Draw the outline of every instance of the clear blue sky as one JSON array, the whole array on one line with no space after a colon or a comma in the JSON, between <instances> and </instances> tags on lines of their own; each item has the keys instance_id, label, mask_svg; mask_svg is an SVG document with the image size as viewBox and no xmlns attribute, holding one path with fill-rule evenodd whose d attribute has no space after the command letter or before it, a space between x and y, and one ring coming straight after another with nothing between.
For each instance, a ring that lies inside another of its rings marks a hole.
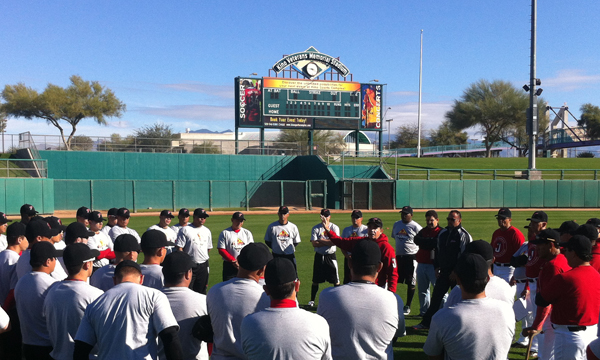
<instances>
[{"instance_id":1,"label":"clear blue sky","mask_svg":"<svg viewBox=\"0 0 600 360\"><path fill-rule=\"evenodd\" d=\"M256 72L260 76L267 76L269 68L285 54L303 51L311 46L342 61L353 73L355 81L366 82L375 78L387 84L386 106L392 107L386 118L394 118L393 126L417 121L417 113L420 29L424 29L423 122L425 130L437 127L452 104L468 85L480 79L509 81L520 87L529 80L530 26L530 0L483 1L479 0L447 1L175 1L40 1L0 1L0 86L21 82L41 91L49 83L67 86L70 75L77 74L87 80L97 80L114 91L127 105L127 111L121 119L111 119L108 127L95 125L90 119L81 123L78 133L88 135L131 134L134 129L160 121L171 125L176 132L183 132L187 128L234 129L233 78ZM538 77L542 79L543 96L554 107L566 102L578 118L580 105L589 102L600 106L600 28L597 24L600 0L545 0L538 3ZM57 129L40 121L10 119L7 132L16 133L28 130L35 134L58 134Z\"/></svg>"}]
</instances>

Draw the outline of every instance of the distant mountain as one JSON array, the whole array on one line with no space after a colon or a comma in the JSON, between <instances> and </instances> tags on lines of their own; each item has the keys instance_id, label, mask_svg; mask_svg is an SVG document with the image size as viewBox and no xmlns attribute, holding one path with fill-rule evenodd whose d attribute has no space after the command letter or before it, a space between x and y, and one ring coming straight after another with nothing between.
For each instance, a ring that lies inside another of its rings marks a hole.
<instances>
[{"instance_id":1,"label":"distant mountain","mask_svg":"<svg viewBox=\"0 0 600 360\"><path fill-rule=\"evenodd\" d=\"M198 129L200 130L194 130L189 132L192 133L200 133L213 134L217 134L230 133L234 131L230 130L225 130L220 132L218 131L213 131L206 129Z\"/></svg>"}]
</instances>

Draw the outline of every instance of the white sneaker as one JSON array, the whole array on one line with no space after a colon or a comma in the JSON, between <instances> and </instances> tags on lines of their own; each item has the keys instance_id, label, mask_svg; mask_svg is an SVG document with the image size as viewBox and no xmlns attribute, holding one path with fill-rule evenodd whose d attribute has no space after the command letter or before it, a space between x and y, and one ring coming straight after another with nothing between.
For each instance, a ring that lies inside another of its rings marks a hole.
<instances>
[{"instance_id":1,"label":"white sneaker","mask_svg":"<svg viewBox=\"0 0 600 360\"><path fill-rule=\"evenodd\" d=\"M409 315L411 310L410 307L406 306L404 306L403 311L404 315Z\"/></svg>"},{"instance_id":2,"label":"white sneaker","mask_svg":"<svg viewBox=\"0 0 600 360\"><path fill-rule=\"evenodd\" d=\"M308 304L309 307L315 307L315 302L313 301L309 301Z\"/></svg>"}]
</instances>

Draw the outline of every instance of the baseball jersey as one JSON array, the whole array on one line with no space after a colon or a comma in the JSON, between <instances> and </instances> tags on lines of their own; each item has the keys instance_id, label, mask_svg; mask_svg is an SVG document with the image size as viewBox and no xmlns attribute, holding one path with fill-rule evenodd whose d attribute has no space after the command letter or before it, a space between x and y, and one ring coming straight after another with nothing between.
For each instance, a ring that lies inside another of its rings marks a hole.
<instances>
[{"instance_id":1,"label":"baseball jersey","mask_svg":"<svg viewBox=\"0 0 600 360\"><path fill-rule=\"evenodd\" d=\"M43 312L53 349L50 354L53 359L58 360L69 360L73 359L74 345L74 339L85 311L86 307L104 292L90 285L83 281L76 281L67 280L54 283L48 290L43 306Z\"/></svg>"},{"instance_id":2,"label":"baseball jersey","mask_svg":"<svg viewBox=\"0 0 600 360\"><path fill-rule=\"evenodd\" d=\"M3 304L10 290L15 288L16 283L17 279L15 273L16 269L16 265L20 255L16 252L8 249L0 252L0 306Z\"/></svg>"},{"instance_id":3,"label":"baseball jersey","mask_svg":"<svg viewBox=\"0 0 600 360\"><path fill-rule=\"evenodd\" d=\"M108 234L111 239L113 243L118 236L122 234L130 234L134 236L137 240L139 244L142 240L137 232L137 231L128 227L121 227L117 225L115 225L109 232Z\"/></svg>"},{"instance_id":4,"label":"baseball jersey","mask_svg":"<svg viewBox=\"0 0 600 360\"><path fill-rule=\"evenodd\" d=\"M536 244L528 243L527 254L528 260L525 266L526 274L527 278L537 278L540 272L541 267L546 263L546 260L540 258L536 248Z\"/></svg>"},{"instance_id":5,"label":"baseball jersey","mask_svg":"<svg viewBox=\"0 0 600 360\"><path fill-rule=\"evenodd\" d=\"M115 226L117 225L111 226L107 224L103 226L100 231L106 234L107 235L109 235L110 230Z\"/></svg>"},{"instance_id":6,"label":"baseball jersey","mask_svg":"<svg viewBox=\"0 0 600 360\"><path fill-rule=\"evenodd\" d=\"M87 307L75 338L90 345L98 345L98 360L127 359L140 359L155 360L157 356L157 338L159 333L165 329L174 326L179 327L169 304L167 297L160 291L147 287L129 282L124 282L115 286L99 297Z\"/></svg>"},{"instance_id":7,"label":"baseball jersey","mask_svg":"<svg viewBox=\"0 0 600 360\"><path fill-rule=\"evenodd\" d=\"M162 272L162 266L158 264L139 264L142 271L142 275L144 275L143 285L159 290L163 289L164 283L164 276Z\"/></svg>"},{"instance_id":8,"label":"baseball jersey","mask_svg":"<svg viewBox=\"0 0 600 360\"><path fill-rule=\"evenodd\" d=\"M8 246L7 239L7 238L5 234L0 234L0 251L6 250Z\"/></svg>"},{"instance_id":9,"label":"baseball jersey","mask_svg":"<svg viewBox=\"0 0 600 360\"><path fill-rule=\"evenodd\" d=\"M373 283L351 282L342 286L326 288L320 293L317 313L326 319L330 330L332 357L336 359L393 359L393 351L392 340L399 329L403 333L405 328L403 310L404 302L398 300L395 294L377 286Z\"/></svg>"},{"instance_id":10,"label":"baseball jersey","mask_svg":"<svg viewBox=\"0 0 600 360\"><path fill-rule=\"evenodd\" d=\"M181 228L176 241L176 246L180 248L189 255L191 256L196 263L203 263L209 260L208 250L213 249L212 239L212 235L209 229L205 226L196 227L192 225Z\"/></svg>"},{"instance_id":11,"label":"baseball jersey","mask_svg":"<svg viewBox=\"0 0 600 360\"><path fill-rule=\"evenodd\" d=\"M33 270L30 264L30 248L21 253L21 255L17 263L15 272L18 280L22 277ZM54 278L59 281L65 280L68 276L61 263L62 258L57 258L57 263L54 270L50 275Z\"/></svg>"},{"instance_id":12,"label":"baseball jersey","mask_svg":"<svg viewBox=\"0 0 600 360\"><path fill-rule=\"evenodd\" d=\"M270 307L262 311L246 316L242 322L241 328L242 346L248 360L267 360L271 359L290 360L295 359L312 360L331 359L331 345L328 324L324 318L316 314L294 307L288 307L278 308Z\"/></svg>"},{"instance_id":13,"label":"baseball jersey","mask_svg":"<svg viewBox=\"0 0 600 360\"><path fill-rule=\"evenodd\" d=\"M156 224L149 227L147 230L158 230L163 232L166 236L168 241L173 242L175 242L177 238L177 232L176 232L170 227L163 228Z\"/></svg>"},{"instance_id":14,"label":"baseball jersey","mask_svg":"<svg viewBox=\"0 0 600 360\"><path fill-rule=\"evenodd\" d=\"M41 346L52 346L43 312L43 306L47 291L50 286L58 280L43 272L34 271L36 272L29 272L19 279L14 292L18 316L20 321L23 344Z\"/></svg>"},{"instance_id":15,"label":"baseball jersey","mask_svg":"<svg viewBox=\"0 0 600 360\"><path fill-rule=\"evenodd\" d=\"M514 226L512 226L505 230L501 228L497 229L493 234L491 243L495 259L495 263L504 264L510 263L510 260L513 255L521 246L525 242L525 238L522 232Z\"/></svg>"},{"instance_id":16,"label":"baseball jersey","mask_svg":"<svg viewBox=\"0 0 600 360\"><path fill-rule=\"evenodd\" d=\"M286 255L294 254L296 245L301 242L300 235L297 226L289 221L284 225L277 221L270 224L267 229L264 239L266 243L270 243L273 254Z\"/></svg>"},{"instance_id":17,"label":"baseball jersey","mask_svg":"<svg viewBox=\"0 0 600 360\"><path fill-rule=\"evenodd\" d=\"M414 238L415 244L420 247L415 257L417 262L420 264L433 264L435 256L435 251L437 247L437 241L439 233L442 229L439 225L434 228L425 227L420 230Z\"/></svg>"},{"instance_id":18,"label":"baseball jersey","mask_svg":"<svg viewBox=\"0 0 600 360\"><path fill-rule=\"evenodd\" d=\"M230 227L221 232L218 239L217 249L225 249L233 258L237 259L238 256L243 247L250 243L254 242L252 233L248 229L242 228L234 230Z\"/></svg>"},{"instance_id":19,"label":"baseball jersey","mask_svg":"<svg viewBox=\"0 0 600 360\"><path fill-rule=\"evenodd\" d=\"M88 238L88 242L87 244L90 249L94 250L104 251L108 249L114 250L114 245L110 237L105 232L99 231L93 236ZM97 268L108 265L111 262L105 258L104 259L96 260L94 261L93 266Z\"/></svg>"},{"instance_id":20,"label":"baseball jersey","mask_svg":"<svg viewBox=\"0 0 600 360\"><path fill-rule=\"evenodd\" d=\"M0 308L0 329L4 329L7 328L10 322L10 319L8 315L5 310L1 307Z\"/></svg>"},{"instance_id":21,"label":"baseball jersey","mask_svg":"<svg viewBox=\"0 0 600 360\"><path fill-rule=\"evenodd\" d=\"M419 248L414 242L414 237L422 228L418 223L413 220L412 219L409 223L405 223L401 220L395 222L392 229L392 237L395 239L396 247L395 247L397 255L412 255L416 254Z\"/></svg>"},{"instance_id":22,"label":"baseball jersey","mask_svg":"<svg viewBox=\"0 0 600 360\"><path fill-rule=\"evenodd\" d=\"M525 266L515 268L513 275L513 277L518 280L522 280L527 278ZM518 257L527 254L528 246L528 242L525 242L513 255L513 257Z\"/></svg>"},{"instance_id":23,"label":"baseball jersey","mask_svg":"<svg viewBox=\"0 0 600 360\"><path fill-rule=\"evenodd\" d=\"M502 301L508 304L512 307L514 302L514 290L508 283L498 276L491 276L485 288L486 297ZM444 309L455 305L462 300L462 293L459 286L455 286L450 293L444 305Z\"/></svg>"},{"instance_id":24,"label":"baseball jersey","mask_svg":"<svg viewBox=\"0 0 600 360\"><path fill-rule=\"evenodd\" d=\"M320 223L312 227L310 242L322 239L329 239L325 232L324 226ZM322 247L313 247L314 251L318 253L323 255L328 254L334 254L338 248L335 246L324 246ZM330 224L330 230L338 234L339 232L339 227L331 222Z\"/></svg>"},{"instance_id":25,"label":"baseball jersey","mask_svg":"<svg viewBox=\"0 0 600 360\"><path fill-rule=\"evenodd\" d=\"M108 265L102 267L95 271L90 279L90 285L91 285L105 292L114 287L114 282L113 278L116 267L116 265Z\"/></svg>"},{"instance_id":26,"label":"baseball jersey","mask_svg":"<svg viewBox=\"0 0 600 360\"><path fill-rule=\"evenodd\" d=\"M234 278L227 281L219 283L211 287L206 298L208 313L211 319L214 334L213 339L213 352L211 356L211 360L238 359L245 359L241 339L241 324L243 319L248 315L266 309L270 304L270 300L264 291L262 286L252 279Z\"/></svg>"},{"instance_id":27,"label":"baseball jersey","mask_svg":"<svg viewBox=\"0 0 600 360\"><path fill-rule=\"evenodd\" d=\"M479 299L468 299L457 303L454 307L440 309L433 317L427 338L423 348L426 355L433 356L440 355L445 351L445 359L507 359L515 331L515 325L514 312L511 306L502 301L486 297Z\"/></svg>"},{"instance_id":28,"label":"baseball jersey","mask_svg":"<svg viewBox=\"0 0 600 360\"><path fill-rule=\"evenodd\" d=\"M185 226L183 226L180 224L178 223L172 226L171 227L171 228L178 236L180 229ZM188 226L192 224L188 222L186 226Z\"/></svg>"},{"instance_id":29,"label":"baseball jersey","mask_svg":"<svg viewBox=\"0 0 600 360\"><path fill-rule=\"evenodd\" d=\"M537 293L541 293L549 288L551 282L554 277L571 269L564 254L559 254L551 260L545 262L540 268L537 284ZM532 327L541 330L544 322L551 309L551 306L536 306L536 312Z\"/></svg>"},{"instance_id":30,"label":"baseball jersey","mask_svg":"<svg viewBox=\"0 0 600 360\"><path fill-rule=\"evenodd\" d=\"M174 316L180 327L178 334L182 348L183 354L183 359L190 360L209 360L208 352L206 344L192 336L192 330L197 319L199 317L207 314L206 300L206 296L196 292L186 287L166 287L161 290L166 296L170 304ZM159 359L166 360L163 347L161 342L159 342Z\"/></svg>"},{"instance_id":31,"label":"baseball jersey","mask_svg":"<svg viewBox=\"0 0 600 360\"><path fill-rule=\"evenodd\" d=\"M365 225L361 225L360 227L356 228L353 226L346 227L342 232L341 236L342 238L353 237L366 237L368 234L368 227Z\"/></svg>"}]
</instances>

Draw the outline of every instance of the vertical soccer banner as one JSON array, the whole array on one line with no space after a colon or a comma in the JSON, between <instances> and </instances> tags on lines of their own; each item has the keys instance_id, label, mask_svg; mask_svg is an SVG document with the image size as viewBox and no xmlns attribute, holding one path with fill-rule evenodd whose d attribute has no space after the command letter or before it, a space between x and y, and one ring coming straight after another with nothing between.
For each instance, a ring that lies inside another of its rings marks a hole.
<instances>
[{"instance_id":1,"label":"vertical soccer banner","mask_svg":"<svg viewBox=\"0 0 600 360\"><path fill-rule=\"evenodd\" d=\"M262 98L261 94L262 90L262 79L240 78L236 78L236 119L239 126L262 126L261 116L262 110Z\"/></svg>"},{"instance_id":2,"label":"vertical soccer banner","mask_svg":"<svg viewBox=\"0 0 600 360\"><path fill-rule=\"evenodd\" d=\"M381 105L382 85L362 84L361 87L362 107L361 122L361 128L368 129L382 129L381 118Z\"/></svg>"}]
</instances>

